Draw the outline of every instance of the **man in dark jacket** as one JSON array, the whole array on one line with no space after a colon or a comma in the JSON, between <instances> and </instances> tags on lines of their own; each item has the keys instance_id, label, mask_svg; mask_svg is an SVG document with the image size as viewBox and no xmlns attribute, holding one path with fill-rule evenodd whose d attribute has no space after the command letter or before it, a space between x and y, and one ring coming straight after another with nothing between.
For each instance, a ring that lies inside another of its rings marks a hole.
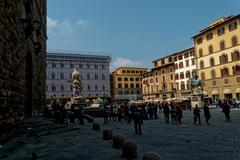
<instances>
[{"instance_id":1,"label":"man in dark jacket","mask_svg":"<svg viewBox=\"0 0 240 160\"><path fill-rule=\"evenodd\" d=\"M142 133L141 124L142 120L141 116L142 118L141 113L141 109L136 106L134 106L133 117L134 121L135 133L141 135Z\"/></svg>"},{"instance_id":2,"label":"man in dark jacket","mask_svg":"<svg viewBox=\"0 0 240 160\"><path fill-rule=\"evenodd\" d=\"M204 113L205 119L207 124L209 125L209 121L211 116L210 113L209 107L207 103L205 103L203 109L204 109Z\"/></svg>"},{"instance_id":3,"label":"man in dark jacket","mask_svg":"<svg viewBox=\"0 0 240 160\"><path fill-rule=\"evenodd\" d=\"M200 112L201 112L198 106L199 105L196 105L193 111L194 118L193 116L194 120L194 124L196 125L197 119L199 121L199 125L201 125Z\"/></svg>"}]
</instances>

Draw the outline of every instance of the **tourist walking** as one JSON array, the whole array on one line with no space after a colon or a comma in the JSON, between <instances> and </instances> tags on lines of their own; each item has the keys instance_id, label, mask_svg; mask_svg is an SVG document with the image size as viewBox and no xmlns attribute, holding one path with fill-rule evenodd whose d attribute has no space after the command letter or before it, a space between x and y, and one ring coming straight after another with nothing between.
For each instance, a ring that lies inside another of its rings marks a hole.
<instances>
[{"instance_id":1,"label":"tourist walking","mask_svg":"<svg viewBox=\"0 0 240 160\"><path fill-rule=\"evenodd\" d=\"M204 109L204 113L205 119L207 124L209 125L209 121L211 116L210 114L210 110L208 105L209 104L205 103L203 109Z\"/></svg>"},{"instance_id":2,"label":"tourist walking","mask_svg":"<svg viewBox=\"0 0 240 160\"><path fill-rule=\"evenodd\" d=\"M193 111L193 115L194 123L196 126L196 122L199 121L199 125L201 125L201 123L200 112L201 112L198 106L199 105L196 105Z\"/></svg>"},{"instance_id":3,"label":"tourist walking","mask_svg":"<svg viewBox=\"0 0 240 160\"><path fill-rule=\"evenodd\" d=\"M172 102L170 106L171 108L171 114L172 124L175 124L173 123L177 124L176 110L176 107L174 103Z\"/></svg>"},{"instance_id":4,"label":"tourist walking","mask_svg":"<svg viewBox=\"0 0 240 160\"><path fill-rule=\"evenodd\" d=\"M229 102L228 104L226 100L223 100L222 105L222 112L225 114L226 122L231 122L230 113L230 107Z\"/></svg>"},{"instance_id":5,"label":"tourist walking","mask_svg":"<svg viewBox=\"0 0 240 160\"><path fill-rule=\"evenodd\" d=\"M180 125L181 123L181 119L183 118L182 113L182 108L180 104L179 103L176 107L176 115L177 121Z\"/></svg>"}]
</instances>

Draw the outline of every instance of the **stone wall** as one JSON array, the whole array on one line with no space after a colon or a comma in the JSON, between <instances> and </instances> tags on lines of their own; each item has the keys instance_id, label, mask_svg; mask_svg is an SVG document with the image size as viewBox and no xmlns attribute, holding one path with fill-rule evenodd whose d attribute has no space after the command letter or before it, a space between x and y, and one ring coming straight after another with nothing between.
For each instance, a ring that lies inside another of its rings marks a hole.
<instances>
[{"instance_id":1,"label":"stone wall","mask_svg":"<svg viewBox=\"0 0 240 160\"><path fill-rule=\"evenodd\" d=\"M45 98L45 79L46 35L46 0L0 0L0 75L0 143L1 143L16 133L16 130L19 131L19 124L21 124L25 118L30 117L35 113L39 111L44 104Z\"/></svg>"}]
</instances>

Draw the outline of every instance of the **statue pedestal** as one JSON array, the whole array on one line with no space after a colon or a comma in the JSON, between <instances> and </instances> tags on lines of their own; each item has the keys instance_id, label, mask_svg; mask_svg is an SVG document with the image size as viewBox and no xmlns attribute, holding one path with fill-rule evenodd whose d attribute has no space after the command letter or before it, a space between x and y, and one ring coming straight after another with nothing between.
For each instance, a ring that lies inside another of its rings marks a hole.
<instances>
[{"instance_id":1,"label":"statue pedestal","mask_svg":"<svg viewBox=\"0 0 240 160\"><path fill-rule=\"evenodd\" d=\"M191 104L192 108L196 108L195 107L197 104L199 108L203 107L203 103L201 99L203 99L201 97L203 96L201 95L194 95L196 94L190 96L191 100Z\"/></svg>"},{"instance_id":2,"label":"statue pedestal","mask_svg":"<svg viewBox=\"0 0 240 160\"><path fill-rule=\"evenodd\" d=\"M64 107L67 109L72 109L70 108L74 107L74 109L79 109L81 107L86 107L87 106L86 101L86 99L80 96L76 97L71 98L71 101L67 102L67 105Z\"/></svg>"}]
</instances>

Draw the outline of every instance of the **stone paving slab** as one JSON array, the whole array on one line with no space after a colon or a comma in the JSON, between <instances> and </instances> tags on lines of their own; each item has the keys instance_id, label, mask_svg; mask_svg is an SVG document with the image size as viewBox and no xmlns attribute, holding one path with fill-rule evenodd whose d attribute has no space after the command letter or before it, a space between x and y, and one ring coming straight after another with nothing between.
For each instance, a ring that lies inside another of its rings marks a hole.
<instances>
[{"instance_id":1,"label":"stone paving slab","mask_svg":"<svg viewBox=\"0 0 240 160\"><path fill-rule=\"evenodd\" d=\"M186 111L183 114L183 125L165 124L162 113L159 116L160 118L156 120L149 120L145 121L142 127L143 131L143 136L135 135L133 123L129 124L125 122L111 122L107 125L103 125L103 119L98 118L94 121L101 124L101 131L96 131L92 130L92 124L88 123L82 126L75 126L80 128L79 130L75 130L58 134L40 137L40 142L33 137L17 137L0 148L0 159L21 160L30 159L32 155L32 152L37 153L38 159L47 160L68 160L72 159L83 160L125 160L121 156L121 150L112 148L112 141L107 141L102 139L102 135L103 129L109 128L112 129L114 134L120 133L124 135L126 139L133 140L135 141L138 147L138 156L137 160L141 160L144 152L153 151L158 152L162 160L233 160L240 160L240 110L232 110L231 113L232 123L225 122L224 114L219 110L211 110L212 120L211 118L209 126L204 123L204 118L202 114L202 124L201 126L193 124L192 112ZM2 154L7 154L7 158L1 158Z\"/></svg>"}]
</instances>

